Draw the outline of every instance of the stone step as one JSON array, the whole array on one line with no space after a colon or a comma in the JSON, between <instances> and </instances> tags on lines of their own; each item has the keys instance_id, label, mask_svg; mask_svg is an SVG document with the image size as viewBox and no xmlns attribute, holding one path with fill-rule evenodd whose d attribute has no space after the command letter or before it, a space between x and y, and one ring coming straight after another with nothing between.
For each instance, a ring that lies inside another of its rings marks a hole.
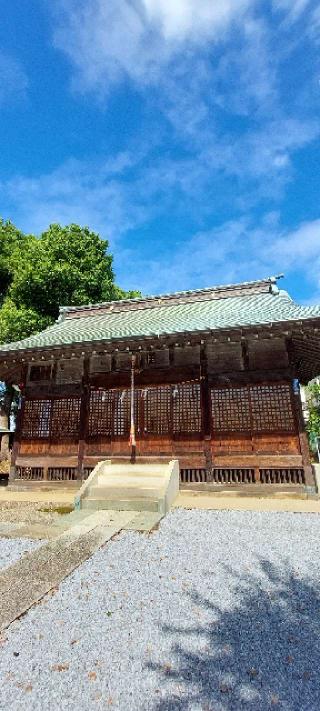
<instances>
[{"instance_id":1,"label":"stone step","mask_svg":"<svg viewBox=\"0 0 320 711\"><path fill-rule=\"evenodd\" d=\"M150 467L138 468L134 467L133 469L123 466L119 467L115 466L110 468L110 470L107 468L99 474L98 479L104 479L108 480L111 479L115 479L125 477L129 479L138 479L142 478L155 479L163 478L164 474L163 467L156 467L152 468Z\"/></svg>"},{"instance_id":2,"label":"stone step","mask_svg":"<svg viewBox=\"0 0 320 711\"><path fill-rule=\"evenodd\" d=\"M86 497L82 502L82 509L87 510L98 510L135 511L144 511L161 512L163 505L162 499L154 498L138 498L132 497L127 499L115 497L113 498L109 496L108 498Z\"/></svg>"},{"instance_id":3,"label":"stone step","mask_svg":"<svg viewBox=\"0 0 320 711\"><path fill-rule=\"evenodd\" d=\"M95 485L104 486L108 487L109 486L127 485L131 487L138 486L164 486L165 482L164 481L163 476L158 476L154 477L150 476L129 476L125 475L113 476L100 475L96 480Z\"/></svg>"},{"instance_id":4,"label":"stone step","mask_svg":"<svg viewBox=\"0 0 320 711\"><path fill-rule=\"evenodd\" d=\"M97 498L116 498L117 496L120 498L132 498L130 497L139 498L162 498L165 494L163 487L141 486L137 484L130 486L125 483L123 485L105 486L92 486L90 490L90 497Z\"/></svg>"}]
</instances>

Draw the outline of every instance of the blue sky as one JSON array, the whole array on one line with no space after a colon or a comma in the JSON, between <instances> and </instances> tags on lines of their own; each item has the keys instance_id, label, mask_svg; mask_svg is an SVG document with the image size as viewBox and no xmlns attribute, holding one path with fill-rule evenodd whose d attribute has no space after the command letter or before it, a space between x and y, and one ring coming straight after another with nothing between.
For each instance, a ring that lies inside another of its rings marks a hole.
<instances>
[{"instance_id":1,"label":"blue sky","mask_svg":"<svg viewBox=\"0 0 320 711\"><path fill-rule=\"evenodd\" d=\"M319 172L320 30L320 5L312 0L99 0L14 0L2 6L0 30L0 215L27 231L39 233L51 222L87 224L109 240L114 255L117 280L124 288L139 288L145 293L156 293L254 279L285 271L284 287L301 303L320 302L320 189Z\"/></svg>"}]
</instances>

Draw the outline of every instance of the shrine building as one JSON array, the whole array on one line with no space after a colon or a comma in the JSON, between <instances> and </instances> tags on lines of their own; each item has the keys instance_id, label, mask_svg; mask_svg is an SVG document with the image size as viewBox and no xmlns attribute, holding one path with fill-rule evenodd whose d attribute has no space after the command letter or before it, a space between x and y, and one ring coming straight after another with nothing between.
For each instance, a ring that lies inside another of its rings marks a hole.
<instances>
[{"instance_id":1,"label":"shrine building","mask_svg":"<svg viewBox=\"0 0 320 711\"><path fill-rule=\"evenodd\" d=\"M21 400L12 455L11 478L33 481L73 481L86 478L98 462L104 459L135 461L179 460L181 487L207 489L236 486L248 490L257 485L281 488L295 487L305 491L313 491L314 480L301 406L299 387L320 373L320 306L299 306L277 286L277 277L263 280L156 296L82 306L61 307L58 322L42 332L15 343L0 346L0 380L20 386Z\"/></svg>"}]
</instances>

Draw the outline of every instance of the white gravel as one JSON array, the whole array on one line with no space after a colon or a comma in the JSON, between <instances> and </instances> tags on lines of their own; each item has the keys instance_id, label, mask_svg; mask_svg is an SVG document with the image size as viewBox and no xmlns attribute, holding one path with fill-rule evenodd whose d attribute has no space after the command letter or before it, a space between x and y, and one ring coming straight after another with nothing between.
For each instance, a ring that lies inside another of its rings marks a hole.
<instances>
[{"instance_id":1,"label":"white gravel","mask_svg":"<svg viewBox=\"0 0 320 711\"><path fill-rule=\"evenodd\" d=\"M16 562L23 554L32 550L38 547L42 542L25 539L16 539L0 538L0 571L8 567Z\"/></svg>"},{"instance_id":2,"label":"white gravel","mask_svg":"<svg viewBox=\"0 0 320 711\"><path fill-rule=\"evenodd\" d=\"M318 711L320 704L319 666L320 662L320 516L307 514L189 511L176 510L165 518L159 531L149 535L125 532L109 543L61 584L59 590L10 627L5 636L0 653L0 709L31 711L113 709L125 711L186 709L192 711L261 711L278 708L287 711Z\"/></svg>"}]
</instances>

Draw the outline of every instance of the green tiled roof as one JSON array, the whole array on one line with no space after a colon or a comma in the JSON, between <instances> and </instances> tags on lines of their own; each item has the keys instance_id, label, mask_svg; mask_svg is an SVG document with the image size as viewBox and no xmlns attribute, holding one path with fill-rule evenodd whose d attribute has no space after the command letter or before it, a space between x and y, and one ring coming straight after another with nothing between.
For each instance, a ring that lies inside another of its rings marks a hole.
<instances>
[{"instance_id":1,"label":"green tiled roof","mask_svg":"<svg viewBox=\"0 0 320 711\"><path fill-rule=\"evenodd\" d=\"M135 308L110 312L96 310L87 315L85 310L76 318L64 317L46 330L21 341L0 346L0 356L8 352L30 349L57 347L62 345L83 344L90 342L107 342L128 339L217 330L302 320L320 318L320 306L300 306L294 303L286 292L273 289L269 293L265 292L200 300L186 301L182 303L165 303L146 308Z\"/></svg>"}]
</instances>

